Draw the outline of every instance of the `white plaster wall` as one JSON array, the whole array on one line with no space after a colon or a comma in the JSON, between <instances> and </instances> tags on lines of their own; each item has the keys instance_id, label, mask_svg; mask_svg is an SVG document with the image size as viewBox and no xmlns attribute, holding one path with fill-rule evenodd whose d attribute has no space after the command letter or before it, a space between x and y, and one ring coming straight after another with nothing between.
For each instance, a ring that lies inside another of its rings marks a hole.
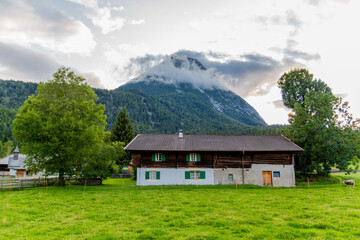
<instances>
[{"instance_id":1,"label":"white plaster wall","mask_svg":"<svg viewBox=\"0 0 360 240\"><path fill-rule=\"evenodd\" d=\"M263 177L262 172L265 171L271 171L272 173L272 178L273 186L278 187L282 186L283 187L288 187L295 186L295 175L294 166L292 165L278 165L256 164L252 164L252 167L247 172L245 169L245 184L251 184L263 186ZM273 177L273 172L275 171L279 171L280 173L280 177Z\"/></svg>"},{"instance_id":2,"label":"white plaster wall","mask_svg":"<svg viewBox=\"0 0 360 240\"><path fill-rule=\"evenodd\" d=\"M251 168L244 169L244 178L245 184L251 184L256 185L263 186L263 176L262 171L272 171L272 176L273 186L278 187L282 186L287 187L295 186L295 174L293 165L275 165L257 164L253 164ZM237 181L237 184L242 184L242 168L226 168L222 169L214 169L214 184L235 184ZM233 173L233 182L228 182L228 175ZM280 172L280 177L273 177L274 170Z\"/></svg>"},{"instance_id":3,"label":"white plaster wall","mask_svg":"<svg viewBox=\"0 0 360 240\"><path fill-rule=\"evenodd\" d=\"M214 169L214 183L217 184L233 184L237 183L238 184L242 184L242 169L240 168L225 168L221 169ZM233 174L233 180L231 183L228 179L229 174Z\"/></svg>"},{"instance_id":4,"label":"white plaster wall","mask_svg":"<svg viewBox=\"0 0 360 240\"><path fill-rule=\"evenodd\" d=\"M141 186L154 185L214 185L214 169L196 168L184 169L162 168L137 168L137 185ZM191 171L196 170L205 171L205 179L197 179L195 180L185 179L185 171ZM145 180L145 172L150 170L156 170L160 172L160 180Z\"/></svg>"}]
</instances>

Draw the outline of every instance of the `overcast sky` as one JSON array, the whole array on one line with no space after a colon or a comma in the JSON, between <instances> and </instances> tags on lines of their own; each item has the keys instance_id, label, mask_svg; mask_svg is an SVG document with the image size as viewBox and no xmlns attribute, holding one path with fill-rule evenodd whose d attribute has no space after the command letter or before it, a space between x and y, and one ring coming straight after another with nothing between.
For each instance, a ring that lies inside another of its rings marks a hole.
<instances>
[{"instance_id":1,"label":"overcast sky","mask_svg":"<svg viewBox=\"0 0 360 240\"><path fill-rule=\"evenodd\" d=\"M67 66L86 77L91 86L100 88L115 89L175 53L197 58L209 71L218 84L226 86L247 100L260 114L268 124L287 123L288 111L282 105L280 91L275 84L283 73L297 67L306 67L315 77L324 81L332 88L334 93L342 97L350 103L351 111L356 117L360 117L360 85L357 72L359 63L358 58L360 54L360 1L356 0L231 0L214 1L210 0L156 0L128 0L124 1L108 0L0 0L0 79L10 79L39 82L50 79L59 66ZM202 76L193 80L204 81Z\"/></svg>"}]
</instances>

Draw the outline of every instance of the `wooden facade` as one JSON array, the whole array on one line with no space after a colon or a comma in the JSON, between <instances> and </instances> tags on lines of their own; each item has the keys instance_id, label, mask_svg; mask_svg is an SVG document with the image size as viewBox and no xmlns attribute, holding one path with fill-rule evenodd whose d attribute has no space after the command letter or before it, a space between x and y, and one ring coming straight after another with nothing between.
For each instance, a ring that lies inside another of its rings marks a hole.
<instances>
[{"instance_id":1,"label":"wooden facade","mask_svg":"<svg viewBox=\"0 0 360 240\"><path fill-rule=\"evenodd\" d=\"M201 161L195 162L186 161L186 155L194 152L175 152L171 151L163 152L141 151L143 152L133 152L133 163L135 167L140 168L251 168L252 164L289 165L293 165L293 153L283 152L203 152L199 153ZM156 153L160 153L165 154L165 161L158 162L154 161L152 156Z\"/></svg>"}]
</instances>

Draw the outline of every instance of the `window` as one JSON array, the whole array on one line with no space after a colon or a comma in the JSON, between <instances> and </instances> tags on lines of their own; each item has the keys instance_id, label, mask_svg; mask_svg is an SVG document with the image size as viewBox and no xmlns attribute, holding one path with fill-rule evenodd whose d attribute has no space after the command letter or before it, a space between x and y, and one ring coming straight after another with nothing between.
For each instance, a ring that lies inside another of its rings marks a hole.
<instances>
[{"instance_id":1,"label":"window","mask_svg":"<svg viewBox=\"0 0 360 240\"><path fill-rule=\"evenodd\" d=\"M200 179L200 171L190 171L190 179Z\"/></svg>"},{"instance_id":2,"label":"window","mask_svg":"<svg viewBox=\"0 0 360 240\"><path fill-rule=\"evenodd\" d=\"M201 171L198 170L194 171L185 171L185 179L197 180L201 179L205 179L205 171Z\"/></svg>"},{"instance_id":3,"label":"window","mask_svg":"<svg viewBox=\"0 0 360 240\"><path fill-rule=\"evenodd\" d=\"M152 154L152 161L159 162L165 161L165 154L161 153L154 153L156 154Z\"/></svg>"},{"instance_id":4,"label":"window","mask_svg":"<svg viewBox=\"0 0 360 240\"><path fill-rule=\"evenodd\" d=\"M145 174L145 179L148 180L159 180L160 178L160 172L158 171L146 171Z\"/></svg>"},{"instance_id":5,"label":"window","mask_svg":"<svg viewBox=\"0 0 360 240\"><path fill-rule=\"evenodd\" d=\"M13 160L18 160L18 153L16 152L14 152Z\"/></svg>"},{"instance_id":6,"label":"window","mask_svg":"<svg viewBox=\"0 0 360 240\"><path fill-rule=\"evenodd\" d=\"M158 172L154 171L150 171L152 172L149 172L149 179L156 179L156 173Z\"/></svg>"},{"instance_id":7,"label":"window","mask_svg":"<svg viewBox=\"0 0 360 240\"><path fill-rule=\"evenodd\" d=\"M186 159L186 161L193 162L199 162L200 160L200 154L194 153L189 153L191 154L187 154Z\"/></svg>"},{"instance_id":8,"label":"window","mask_svg":"<svg viewBox=\"0 0 360 240\"><path fill-rule=\"evenodd\" d=\"M233 182L233 174L229 174L228 176L228 180L229 182Z\"/></svg>"},{"instance_id":9,"label":"window","mask_svg":"<svg viewBox=\"0 0 360 240\"><path fill-rule=\"evenodd\" d=\"M156 153L155 156L155 161L157 162L161 162L162 160L162 154L160 153Z\"/></svg>"},{"instance_id":10,"label":"window","mask_svg":"<svg viewBox=\"0 0 360 240\"><path fill-rule=\"evenodd\" d=\"M273 172L273 177L280 177L280 172Z\"/></svg>"}]
</instances>

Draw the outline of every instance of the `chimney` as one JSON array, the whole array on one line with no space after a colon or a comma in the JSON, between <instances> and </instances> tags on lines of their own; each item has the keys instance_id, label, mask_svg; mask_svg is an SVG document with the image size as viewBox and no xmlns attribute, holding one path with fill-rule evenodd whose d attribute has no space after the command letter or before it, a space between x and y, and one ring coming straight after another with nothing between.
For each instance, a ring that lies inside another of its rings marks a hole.
<instances>
[{"instance_id":1,"label":"chimney","mask_svg":"<svg viewBox=\"0 0 360 240\"><path fill-rule=\"evenodd\" d=\"M179 139L183 139L183 131L181 130L179 130Z\"/></svg>"}]
</instances>

